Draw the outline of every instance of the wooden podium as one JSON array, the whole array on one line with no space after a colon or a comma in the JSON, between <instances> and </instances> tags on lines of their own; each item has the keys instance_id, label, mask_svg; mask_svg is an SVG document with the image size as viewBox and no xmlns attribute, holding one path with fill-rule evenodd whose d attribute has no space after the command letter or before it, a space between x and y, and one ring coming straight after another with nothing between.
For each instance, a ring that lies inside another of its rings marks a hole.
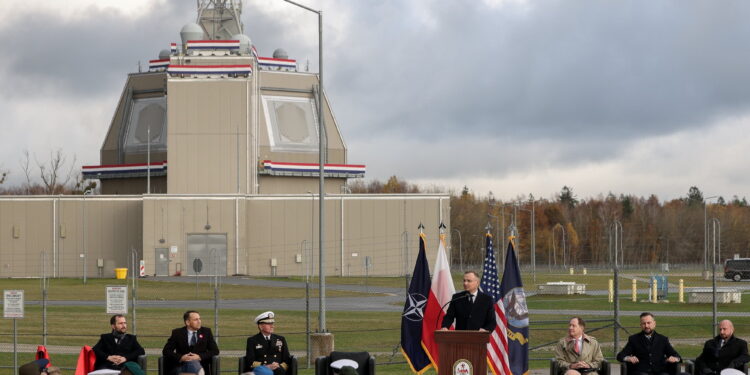
<instances>
[{"instance_id":1,"label":"wooden podium","mask_svg":"<svg viewBox=\"0 0 750 375\"><path fill-rule=\"evenodd\" d=\"M435 340L438 346L438 375L452 375L456 374L477 375L487 375L487 345L490 333L489 332L469 331L444 331L436 330L434 333Z\"/></svg>"}]
</instances>

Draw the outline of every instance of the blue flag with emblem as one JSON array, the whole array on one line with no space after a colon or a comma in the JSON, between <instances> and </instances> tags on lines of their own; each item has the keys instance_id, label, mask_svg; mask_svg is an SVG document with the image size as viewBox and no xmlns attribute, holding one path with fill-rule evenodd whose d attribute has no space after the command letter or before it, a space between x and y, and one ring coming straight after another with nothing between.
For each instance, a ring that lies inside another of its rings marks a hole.
<instances>
[{"instance_id":1,"label":"blue flag with emblem","mask_svg":"<svg viewBox=\"0 0 750 375\"><path fill-rule=\"evenodd\" d=\"M487 349L487 359L491 372L495 375L528 375L528 312L521 280L520 271L516 258L512 241L509 242L502 281L498 284L498 272L491 234L487 233L486 238L486 251L480 288L482 292L491 296L495 302L494 308L497 327L491 332Z\"/></svg>"},{"instance_id":2,"label":"blue flag with emblem","mask_svg":"<svg viewBox=\"0 0 750 375\"><path fill-rule=\"evenodd\" d=\"M508 245L505 266L503 276L500 285L500 294L502 298L504 314L507 320L507 336L509 367L513 375L522 375L528 373L528 357L529 317L525 294L522 283L521 275L512 239Z\"/></svg>"},{"instance_id":3,"label":"blue flag with emblem","mask_svg":"<svg viewBox=\"0 0 750 375\"><path fill-rule=\"evenodd\" d=\"M419 251L405 303L402 315L401 330L401 351L414 373L421 374L429 369L432 365L421 344L422 329L423 321L423 312L430 292L431 282L428 263L426 256L424 234L420 234L419 243Z\"/></svg>"}]
</instances>

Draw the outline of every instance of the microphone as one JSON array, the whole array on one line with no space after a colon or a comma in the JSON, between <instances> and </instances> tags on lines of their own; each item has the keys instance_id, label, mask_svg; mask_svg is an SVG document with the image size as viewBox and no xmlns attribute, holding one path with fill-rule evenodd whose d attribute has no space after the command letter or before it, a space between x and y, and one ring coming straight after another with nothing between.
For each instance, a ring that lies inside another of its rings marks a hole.
<instances>
[{"instance_id":1,"label":"microphone","mask_svg":"<svg viewBox=\"0 0 750 375\"><path fill-rule=\"evenodd\" d=\"M466 291L465 293L457 297L452 299L443 305L441 307L440 311L444 311L442 310L449 304L453 302L464 298L467 298L472 295ZM435 329L438 329L438 322L436 319L436 322Z\"/></svg>"}]
</instances>

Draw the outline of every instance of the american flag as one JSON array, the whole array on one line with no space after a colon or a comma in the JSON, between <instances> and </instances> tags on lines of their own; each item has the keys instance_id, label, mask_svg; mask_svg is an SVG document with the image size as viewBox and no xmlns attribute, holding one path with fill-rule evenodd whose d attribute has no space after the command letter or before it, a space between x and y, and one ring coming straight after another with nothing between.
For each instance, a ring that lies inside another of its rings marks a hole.
<instances>
[{"instance_id":1,"label":"american flag","mask_svg":"<svg viewBox=\"0 0 750 375\"><path fill-rule=\"evenodd\" d=\"M493 298L496 322L496 326L491 334L487 347L487 357L490 368L494 375L511 375L508 356L508 345L506 328L507 322L499 282L497 264L491 234L486 233L486 255L484 261L480 290Z\"/></svg>"}]
</instances>

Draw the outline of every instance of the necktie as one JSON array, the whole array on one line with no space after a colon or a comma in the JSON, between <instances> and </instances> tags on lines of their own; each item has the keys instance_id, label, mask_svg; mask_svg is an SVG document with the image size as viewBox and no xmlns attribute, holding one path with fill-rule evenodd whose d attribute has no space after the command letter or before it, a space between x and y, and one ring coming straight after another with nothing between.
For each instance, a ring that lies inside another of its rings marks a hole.
<instances>
[{"instance_id":1,"label":"necktie","mask_svg":"<svg viewBox=\"0 0 750 375\"><path fill-rule=\"evenodd\" d=\"M193 332L192 335L190 342L190 345L193 346L197 343L197 332Z\"/></svg>"},{"instance_id":2,"label":"necktie","mask_svg":"<svg viewBox=\"0 0 750 375\"><path fill-rule=\"evenodd\" d=\"M575 352L579 354L580 354L580 341L577 339L575 339Z\"/></svg>"},{"instance_id":3,"label":"necktie","mask_svg":"<svg viewBox=\"0 0 750 375\"><path fill-rule=\"evenodd\" d=\"M721 347L722 349L725 344L725 340L722 339L720 343L720 349Z\"/></svg>"},{"instance_id":4,"label":"necktie","mask_svg":"<svg viewBox=\"0 0 750 375\"><path fill-rule=\"evenodd\" d=\"M473 305L475 298L475 296L474 295L470 295L470 301Z\"/></svg>"}]
</instances>

